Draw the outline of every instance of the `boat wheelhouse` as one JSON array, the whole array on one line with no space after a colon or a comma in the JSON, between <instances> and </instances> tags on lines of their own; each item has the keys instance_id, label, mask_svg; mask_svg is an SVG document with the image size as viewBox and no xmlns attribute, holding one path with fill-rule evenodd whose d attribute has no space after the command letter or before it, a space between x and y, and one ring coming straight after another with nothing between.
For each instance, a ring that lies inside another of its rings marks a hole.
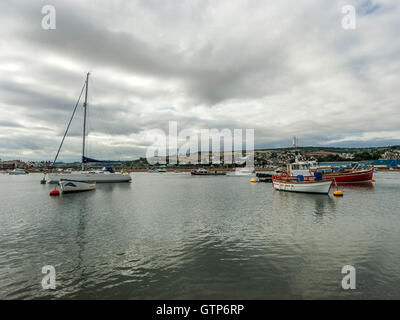
<instances>
[{"instance_id":1,"label":"boat wheelhouse","mask_svg":"<svg viewBox=\"0 0 400 320\"><path fill-rule=\"evenodd\" d=\"M289 171L290 175L296 177L299 175L312 177L313 176L313 172L317 170L318 169L318 165L316 161L296 161L295 163L291 163L287 166L289 166Z\"/></svg>"}]
</instances>

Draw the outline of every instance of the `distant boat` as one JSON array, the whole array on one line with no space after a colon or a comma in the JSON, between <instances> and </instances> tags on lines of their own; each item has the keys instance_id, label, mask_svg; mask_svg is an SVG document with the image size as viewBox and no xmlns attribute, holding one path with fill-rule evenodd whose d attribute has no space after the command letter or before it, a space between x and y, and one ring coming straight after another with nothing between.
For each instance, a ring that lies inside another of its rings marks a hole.
<instances>
[{"instance_id":1,"label":"distant boat","mask_svg":"<svg viewBox=\"0 0 400 320\"><path fill-rule=\"evenodd\" d=\"M82 167L81 171L75 172L55 173L51 173L46 176L47 181L50 183L56 183L63 179L83 181L106 182L106 183L115 182L130 182L132 178L129 174L121 173L115 173L113 169L110 167L103 168L103 170L97 170L89 171L85 170L85 163L92 162L102 162L97 160L88 158L85 155L85 149L86 145L85 141L86 137L86 128L87 116L86 116L88 96L88 87L89 73L87 73L86 79L82 92L85 87L85 101L83 105L84 111L83 133L82 154ZM53 164L54 165L56 161L64 140L69 128L69 126L75 113L76 107L78 106L79 100L75 107L73 114L70 120L58 151Z\"/></svg>"},{"instance_id":2,"label":"distant boat","mask_svg":"<svg viewBox=\"0 0 400 320\"><path fill-rule=\"evenodd\" d=\"M209 175L226 175L226 172L224 171L211 170L207 170L203 168L202 168L195 170L191 171L191 175L200 175L204 176Z\"/></svg>"},{"instance_id":3,"label":"distant boat","mask_svg":"<svg viewBox=\"0 0 400 320\"><path fill-rule=\"evenodd\" d=\"M236 168L235 172L234 170L234 175L241 176L252 176L256 173L255 172L254 168L249 168L243 167L245 168Z\"/></svg>"},{"instance_id":4,"label":"distant boat","mask_svg":"<svg viewBox=\"0 0 400 320\"><path fill-rule=\"evenodd\" d=\"M272 173L264 172L257 172L256 174L256 178L257 177L259 182L272 182L273 173L272 175Z\"/></svg>"},{"instance_id":5,"label":"distant boat","mask_svg":"<svg viewBox=\"0 0 400 320\"><path fill-rule=\"evenodd\" d=\"M61 179L59 183L60 186L63 193L81 192L86 191L94 190L96 186L96 182L83 181L73 180Z\"/></svg>"},{"instance_id":6,"label":"distant boat","mask_svg":"<svg viewBox=\"0 0 400 320\"><path fill-rule=\"evenodd\" d=\"M25 169L18 168L16 168L8 173L11 175L25 175L29 173L24 170Z\"/></svg>"},{"instance_id":7,"label":"distant boat","mask_svg":"<svg viewBox=\"0 0 400 320\"><path fill-rule=\"evenodd\" d=\"M152 168L154 169L149 169L148 172L151 173L162 173L167 172L167 170L162 168L157 168L159 169Z\"/></svg>"}]
</instances>

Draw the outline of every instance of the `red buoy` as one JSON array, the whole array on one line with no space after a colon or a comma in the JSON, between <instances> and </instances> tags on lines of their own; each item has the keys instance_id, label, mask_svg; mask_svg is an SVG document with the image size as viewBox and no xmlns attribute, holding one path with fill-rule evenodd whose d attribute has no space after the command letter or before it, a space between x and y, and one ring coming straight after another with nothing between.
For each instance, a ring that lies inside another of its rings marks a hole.
<instances>
[{"instance_id":1,"label":"red buoy","mask_svg":"<svg viewBox=\"0 0 400 320\"><path fill-rule=\"evenodd\" d=\"M50 191L50 196L59 196L60 192L56 189Z\"/></svg>"}]
</instances>

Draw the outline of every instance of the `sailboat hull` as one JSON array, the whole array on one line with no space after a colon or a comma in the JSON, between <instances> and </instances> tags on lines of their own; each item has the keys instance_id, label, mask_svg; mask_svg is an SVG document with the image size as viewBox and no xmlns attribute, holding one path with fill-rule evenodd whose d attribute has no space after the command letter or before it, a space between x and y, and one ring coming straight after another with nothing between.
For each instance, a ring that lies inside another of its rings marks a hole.
<instances>
[{"instance_id":1,"label":"sailboat hull","mask_svg":"<svg viewBox=\"0 0 400 320\"><path fill-rule=\"evenodd\" d=\"M49 174L45 177L48 183L58 183L62 179L72 180L89 181L93 181L97 183L107 183L126 182L130 182L132 178L129 174L116 173L102 172L75 172L71 173L59 173Z\"/></svg>"}]
</instances>

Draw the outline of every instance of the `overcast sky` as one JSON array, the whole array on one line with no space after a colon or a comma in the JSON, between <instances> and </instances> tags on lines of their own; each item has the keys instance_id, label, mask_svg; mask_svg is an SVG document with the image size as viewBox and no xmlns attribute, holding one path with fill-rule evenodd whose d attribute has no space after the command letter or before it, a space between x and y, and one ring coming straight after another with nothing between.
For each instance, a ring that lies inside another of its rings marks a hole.
<instances>
[{"instance_id":1,"label":"overcast sky","mask_svg":"<svg viewBox=\"0 0 400 320\"><path fill-rule=\"evenodd\" d=\"M255 147L285 147L290 145L292 136L297 135L300 145L374 146L400 143L400 0L297 1L281 0L164 0L22 1L1 0L0 8L0 159L53 159L83 84L86 71L92 72L89 87L89 156L104 159L130 159L145 155L146 149L152 142L148 129L167 129L169 120L178 120L178 129L225 128L255 128ZM81 150L82 110L80 106L59 160L79 160ZM356 30L347 30L342 28L342 6L352 4L357 11ZM42 7L48 4L54 5L56 12L56 30L42 29Z\"/></svg>"}]
</instances>

